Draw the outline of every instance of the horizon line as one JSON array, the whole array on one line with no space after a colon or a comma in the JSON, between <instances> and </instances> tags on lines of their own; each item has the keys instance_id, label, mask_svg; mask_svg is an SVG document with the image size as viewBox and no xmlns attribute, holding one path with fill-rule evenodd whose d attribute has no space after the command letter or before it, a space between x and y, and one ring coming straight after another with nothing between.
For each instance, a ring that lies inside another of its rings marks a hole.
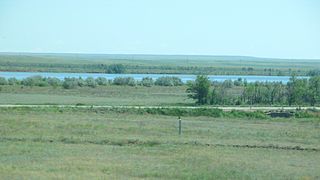
<instances>
[{"instance_id":1,"label":"horizon line","mask_svg":"<svg viewBox=\"0 0 320 180\"><path fill-rule=\"evenodd\" d=\"M10 51L12 52L6 51L0 51L0 54L46 54L59 54L78 55L123 55L142 56L201 56L206 57L204 56L211 57L242 57L247 58L266 59L270 59L289 60L320 60L320 58L289 58L269 57L256 56L246 55L227 55L207 54L164 54L158 53L160 54L154 53L101 53L77 52L32 52Z\"/></svg>"}]
</instances>

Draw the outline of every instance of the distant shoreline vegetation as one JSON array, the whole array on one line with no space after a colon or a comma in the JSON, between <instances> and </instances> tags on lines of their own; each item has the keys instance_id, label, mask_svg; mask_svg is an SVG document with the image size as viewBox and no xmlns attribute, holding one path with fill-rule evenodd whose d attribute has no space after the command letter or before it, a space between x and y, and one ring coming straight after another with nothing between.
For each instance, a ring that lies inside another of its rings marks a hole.
<instances>
[{"instance_id":1,"label":"distant shoreline vegetation","mask_svg":"<svg viewBox=\"0 0 320 180\"><path fill-rule=\"evenodd\" d=\"M156 86L180 86L185 85L180 78L172 76L166 76L160 77L154 80L153 78L149 77L145 77L140 80L136 80L132 77L115 77L113 80L102 77L95 78L91 77L85 78L80 78L82 77L76 78L72 77L72 78L67 77L62 80L54 77L44 77L37 75L35 76L28 77L20 80L16 78L8 78L0 77L0 85L17 85L28 86L33 87L31 86L45 87L49 86L56 87L62 87L66 89L73 89L79 87L90 87L94 88L98 86L116 85L125 86L143 86L147 87Z\"/></svg>"},{"instance_id":2,"label":"distant shoreline vegetation","mask_svg":"<svg viewBox=\"0 0 320 180\"><path fill-rule=\"evenodd\" d=\"M0 62L0 71L7 72L45 72L68 73L96 73L119 74L197 74L224 75L245 75L268 76L289 76L293 73L299 76L312 76L320 74L320 70L316 69L301 69L297 68L293 69L289 68L288 69L268 68L246 67L209 67L193 66L161 65L157 66L147 65L134 65L112 64L108 65L104 64L83 64L85 65L77 64L49 64L35 63L37 64L29 63L4 63Z\"/></svg>"}]
</instances>

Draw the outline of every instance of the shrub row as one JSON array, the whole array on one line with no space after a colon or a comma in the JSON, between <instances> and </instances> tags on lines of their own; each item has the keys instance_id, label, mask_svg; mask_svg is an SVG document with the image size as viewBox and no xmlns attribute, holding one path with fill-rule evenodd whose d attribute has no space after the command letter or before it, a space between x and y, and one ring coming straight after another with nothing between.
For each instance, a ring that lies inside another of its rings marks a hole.
<instances>
[{"instance_id":1,"label":"shrub row","mask_svg":"<svg viewBox=\"0 0 320 180\"><path fill-rule=\"evenodd\" d=\"M261 111L244 111L238 110L226 111L216 108L197 108L193 109L177 108L116 108L118 107L110 108L101 108L93 107L89 108L77 107L66 107L62 108L53 106L51 107L45 107L41 108L41 112L48 112L69 113L84 112L89 113L93 112L94 113L99 113L104 114L112 112L117 113L140 114L140 115L147 114L159 115L174 116L175 118L179 117L193 117L204 116L218 118L236 118L259 119L266 119L272 117ZM311 118L318 122L320 117L320 111L315 109L299 110L298 109L293 112L294 114L294 118L299 119L306 119ZM28 112L39 111L39 108L29 107L9 107L7 108L1 108L0 112Z\"/></svg>"},{"instance_id":2,"label":"shrub row","mask_svg":"<svg viewBox=\"0 0 320 180\"><path fill-rule=\"evenodd\" d=\"M232 118L241 118L260 119L264 119L268 117L265 113L261 111L249 112L234 110L227 112L217 108L196 108L194 109L176 108L126 108L93 108L95 109L91 109L97 113L105 113L110 111L118 113L123 113L144 114L150 114L161 115L181 117L194 117L203 116L219 118L223 117Z\"/></svg>"},{"instance_id":3,"label":"shrub row","mask_svg":"<svg viewBox=\"0 0 320 180\"><path fill-rule=\"evenodd\" d=\"M140 81L135 80L133 77L117 77L112 80L109 80L103 77L99 77L95 79L91 77L84 79L80 77L78 78L64 78L64 81L57 78L53 78L49 77L48 78L40 76L33 76L20 80L14 78L10 78L6 79L0 76L0 85L12 85L35 86L41 86L39 87L51 86L56 87L61 86L66 89L71 89L79 87L83 87L85 86L94 88L98 86L115 85L137 86L137 85L149 87L156 85L159 86L180 86L184 84L181 79L177 77L171 77L169 76L156 78L155 82L151 77L145 77Z\"/></svg>"}]
</instances>

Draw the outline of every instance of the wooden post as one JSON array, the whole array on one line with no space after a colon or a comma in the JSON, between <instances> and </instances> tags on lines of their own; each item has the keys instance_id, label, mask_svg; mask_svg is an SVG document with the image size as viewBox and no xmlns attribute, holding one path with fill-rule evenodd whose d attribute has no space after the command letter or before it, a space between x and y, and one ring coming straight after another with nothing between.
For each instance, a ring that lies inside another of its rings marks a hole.
<instances>
[{"instance_id":1,"label":"wooden post","mask_svg":"<svg viewBox=\"0 0 320 180\"><path fill-rule=\"evenodd\" d=\"M182 128L181 126L182 122L181 124L181 119L179 115L179 135L181 135Z\"/></svg>"}]
</instances>

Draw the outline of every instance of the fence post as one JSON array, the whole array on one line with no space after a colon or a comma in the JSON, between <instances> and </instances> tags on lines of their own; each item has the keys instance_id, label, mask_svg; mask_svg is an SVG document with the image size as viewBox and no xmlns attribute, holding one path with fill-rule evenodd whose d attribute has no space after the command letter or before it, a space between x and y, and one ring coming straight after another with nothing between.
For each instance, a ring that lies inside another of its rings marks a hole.
<instances>
[{"instance_id":1,"label":"fence post","mask_svg":"<svg viewBox=\"0 0 320 180\"><path fill-rule=\"evenodd\" d=\"M182 127L181 126L182 124L180 116L179 117L179 135L181 135Z\"/></svg>"}]
</instances>

